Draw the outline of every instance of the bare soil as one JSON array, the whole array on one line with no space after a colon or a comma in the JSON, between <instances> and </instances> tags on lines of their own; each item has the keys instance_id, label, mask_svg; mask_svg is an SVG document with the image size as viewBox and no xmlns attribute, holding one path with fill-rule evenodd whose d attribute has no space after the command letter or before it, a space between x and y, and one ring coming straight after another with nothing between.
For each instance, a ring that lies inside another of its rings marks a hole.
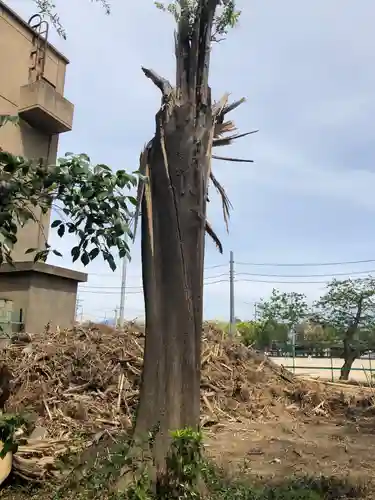
<instances>
[{"instance_id":1,"label":"bare soil","mask_svg":"<svg viewBox=\"0 0 375 500\"><path fill-rule=\"evenodd\" d=\"M334 476L345 479L349 475L355 481L366 483L374 478L373 465L373 452L375 445L375 423L367 428L355 422L345 422L316 419L308 419L304 421L293 419L258 422L236 422L228 423L207 434L206 447L208 455L214 458L216 463L234 472L240 468L256 480L270 480L280 483L288 477L295 476Z\"/></svg>"},{"instance_id":2,"label":"bare soil","mask_svg":"<svg viewBox=\"0 0 375 500\"><path fill-rule=\"evenodd\" d=\"M348 481L352 484L367 486L368 490L364 499L373 499L375 494L373 463L373 451L375 447L375 417L356 416L331 419L317 417L274 419L262 422L246 420L221 423L205 431L205 447L207 455L218 465L231 474L245 476L254 484L281 485L292 478L301 477L320 477L333 478L339 481ZM40 490L34 492L27 489L17 489L10 482L10 486L0 491L0 498L7 500L26 500L26 498L50 498L48 488L45 493ZM332 498L351 498L351 496L333 496Z\"/></svg>"}]
</instances>

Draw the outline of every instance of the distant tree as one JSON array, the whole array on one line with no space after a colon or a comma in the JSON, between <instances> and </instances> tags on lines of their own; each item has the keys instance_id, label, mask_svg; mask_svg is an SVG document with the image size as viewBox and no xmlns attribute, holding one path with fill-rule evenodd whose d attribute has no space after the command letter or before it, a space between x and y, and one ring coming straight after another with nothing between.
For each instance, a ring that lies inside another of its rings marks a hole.
<instances>
[{"instance_id":1,"label":"distant tree","mask_svg":"<svg viewBox=\"0 0 375 500\"><path fill-rule=\"evenodd\" d=\"M259 349L263 349L269 346L270 342L267 332L263 330L261 322L257 321L243 321L236 324L236 327L239 334L243 343L247 346L251 346Z\"/></svg>"},{"instance_id":2,"label":"distant tree","mask_svg":"<svg viewBox=\"0 0 375 500\"><path fill-rule=\"evenodd\" d=\"M85 266L100 254L112 270L116 269L114 250L118 252L120 258L129 256L129 248L126 236L131 235L130 224L136 201L130 194L129 189L137 184L137 176L121 170L114 172L107 165L92 165L89 157L85 154L74 155L69 153L54 165L49 165L44 162L31 160L0 150L0 264L5 262L13 264L12 251L16 243L19 229L31 222L39 224L40 213L45 214L54 207L59 215L51 224L61 238L70 233L77 237L78 243L70 250L73 262L79 259ZM46 240L42 249L25 249L26 253L34 253L34 261L45 261L50 252L62 256L58 249L52 249ZM0 126L17 126L17 118L0 115Z\"/></svg>"},{"instance_id":3,"label":"distant tree","mask_svg":"<svg viewBox=\"0 0 375 500\"><path fill-rule=\"evenodd\" d=\"M375 279L371 277L364 279L358 279L354 280L350 279L341 281L334 280L328 284L326 292L315 305L316 309L316 315L324 324L334 328L343 340L344 344L343 356L344 358L344 363L341 370L340 380L348 380L353 363L368 347L366 343L362 342L360 337L375 340L372 336L375 329Z\"/></svg>"},{"instance_id":4,"label":"distant tree","mask_svg":"<svg viewBox=\"0 0 375 500\"><path fill-rule=\"evenodd\" d=\"M261 321L264 330L271 328L275 333L278 331L286 336L295 329L297 325L303 321L307 317L308 311L308 306L306 300L306 296L302 294L294 292L281 292L275 289L274 288L269 299L263 299L257 307L259 321ZM283 328L279 328L281 324Z\"/></svg>"},{"instance_id":5,"label":"distant tree","mask_svg":"<svg viewBox=\"0 0 375 500\"><path fill-rule=\"evenodd\" d=\"M296 330L297 335L299 340L308 343L312 345L318 345L323 343L334 342L338 338L338 334L335 328L329 325L323 325L317 322L312 319L309 319L297 325Z\"/></svg>"},{"instance_id":6,"label":"distant tree","mask_svg":"<svg viewBox=\"0 0 375 500\"><path fill-rule=\"evenodd\" d=\"M288 340L288 329L287 325L272 320L266 322L258 321L245 321L237 325L237 330L239 333L244 344L250 346L263 350L271 348L273 341L280 343L286 343Z\"/></svg>"}]
</instances>

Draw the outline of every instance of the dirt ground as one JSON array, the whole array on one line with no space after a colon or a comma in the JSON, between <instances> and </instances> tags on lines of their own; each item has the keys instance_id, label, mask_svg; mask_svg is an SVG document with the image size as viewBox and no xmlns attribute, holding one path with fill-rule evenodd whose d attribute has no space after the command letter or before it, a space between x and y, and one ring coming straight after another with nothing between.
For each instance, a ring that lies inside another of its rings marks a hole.
<instances>
[{"instance_id":1,"label":"dirt ground","mask_svg":"<svg viewBox=\"0 0 375 500\"><path fill-rule=\"evenodd\" d=\"M355 421L316 419L309 418L305 420L291 419L256 422L233 422L224 424L208 433L205 446L208 454L219 464L234 472L239 469L264 482L271 480L279 483L292 476L320 476L344 478L350 477L356 482L366 482L374 480L373 460L375 445L375 418Z\"/></svg>"},{"instance_id":2,"label":"dirt ground","mask_svg":"<svg viewBox=\"0 0 375 500\"><path fill-rule=\"evenodd\" d=\"M281 483L295 476L349 478L356 483L375 483L373 468L373 451L375 447L375 388L325 382L297 377L237 342L225 341L221 332L207 326L203 336L201 395L202 407L201 424L204 428L206 452L220 465L231 472L245 472L250 479L264 484ZM14 469L24 478L40 478L46 485L57 456L55 448L56 440L68 452L74 444L96 456L95 446L91 448L98 436L107 435L115 439L120 432L128 432L137 403L143 359L143 337L136 331L128 330L121 332L90 327L63 332L43 333L22 341L18 339L1 353L0 360L13 374L14 378L7 405L8 413L27 412L35 416L34 425L45 430L44 451L37 450L31 440L24 450L16 452L20 460L14 462ZM0 499L50 498L47 494L16 489L11 477L6 488L0 490Z\"/></svg>"},{"instance_id":3,"label":"dirt ground","mask_svg":"<svg viewBox=\"0 0 375 500\"><path fill-rule=\"evenodd\" d=\"M373 500L375 490L373 484L375 477L373 469L373 451L375 447L375 417L350 416L331 419L318 417L292 418L258 422L245 419L241 422L228 422L219 424L205 432L205 447L207 455L227 471L234 474L246 474L247 479L254 479L254 483L269 484L281 484L294 477L303 477L307 476L316 478L322 475L328 478L334 477L338 479L347 480L354 484L366 484L370 489L364 498ZM11 488L0 491L0 498L7 500L21 500L41 498L41 491L32 494L28 491L17 490Z\"/></svg>"}]
</instances>

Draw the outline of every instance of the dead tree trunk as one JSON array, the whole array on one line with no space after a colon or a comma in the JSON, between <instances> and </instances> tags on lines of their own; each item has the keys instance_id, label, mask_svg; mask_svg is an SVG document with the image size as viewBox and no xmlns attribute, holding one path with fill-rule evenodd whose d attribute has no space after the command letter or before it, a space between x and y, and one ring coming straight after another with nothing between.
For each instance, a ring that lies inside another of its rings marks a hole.
<instances>
[{"instance_id":1,"label":"dead tree trunk","mask_svg":"<svg viewBox=\"0 0 375 500\"><path fill-rule=\"evenodd\" d=\"M209 176L214 123L208 77L211 31L215 9L218 1L202 1L191 38L187 21L181 16L176 41L177 76L175 88L151 71L144 69L144 73L158 86L162 93L162 106L156 116L156 129L154 137L141 156L141 167L149 181L144 187L141 218L143 281L146 317L146 333L143 376L135 432L137 436L143 436L158 424L159 432L156 438L154 450L157 467L162 467L169 443L169 431L181 428L199 426L200 406L200 363L202 323L204 247L206 220L206 195Z\"/></svg>"},{"instance_id":2,"label":"dead tree trunk","mask_svg":"<svg viewBox=\"0 0 375 500\"><path fill-rule=\"evenodd\" d=\"M141 182L138 189L138 208L141 201L142 269L146 319L146 336L140 398L135 427L135 438L141 438L157 426L159 430L153 448L156 469L163 469L168 448L170 431L188 427L195 429L199 426L200 412L200 383L205 231L211 236L221 252L221 244L206 219L206 210L208 183L210 179L221 196L225 222L228 218L230 203L225 192L212 173L211 158L228 161L252 162L249 160L212 156L212 147L229 145L234 140L252 133L223 135L236 130L232 121L223 121L226 114L238 107L245 99L227 105L227 96L213 106L208 81L212 29L215 11L220 0L200 0L193 26L189 25L191 17L182 11L176 35L176 87L150 70L143 68L144 73L162 92L162 105L156 116L155 136L147 145L140 158L140 172L148 178L147 182Z\"/></svg>"},{"instance_id":3,"label":"dead tree trunk","mask_svg":"<svg viewBox=\"0 0 375 500\"><path fill-rule=\"evenodd\" d=\"M225 192L211 171L211 159L246 162L251 160L228 158L212 155L212 147L230 145L233 140L255 132L223 136L237 129L231 121L223 121L226 114L238 107L245 99L227 105L227 96L213 106L208 81L212 30L215 11L220 0L200 0L193 26L189 25L190 17L182 12L176 35L176 86L172 87L169 82L150 70L143 68L144 73L162 92L162 105L156 116L156 132L140 157L140 172L147 176L148 181L139 185L138 202L142 201L141 235L142 239L142 261L146 319L146 333L143 374L135 430L135 437L143 437L157 425L159 430L153 447L157 468L163 468L169 444L169 431L189 427L195 429L199 426L200 408L200 381L205 231L211 236L221 252L221 244L206 219L206 210L208 183L210 179L221 196L225 221L227 222L230 204Z\"/></svg>"}]
</instances>

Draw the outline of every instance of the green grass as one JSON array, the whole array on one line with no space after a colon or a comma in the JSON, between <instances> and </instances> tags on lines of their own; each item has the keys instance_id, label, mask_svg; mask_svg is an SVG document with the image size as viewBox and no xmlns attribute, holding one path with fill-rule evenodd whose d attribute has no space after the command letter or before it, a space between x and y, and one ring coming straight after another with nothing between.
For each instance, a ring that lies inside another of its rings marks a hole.
<instances>
[{"instance_id":1,"label":"green grass","mask_svg":"<svg viewBox=\"0 0 375 500\"><path fill-rule=\"evenodd\" d=\"M365 499L366 487L343 479L322 477L318 478L307 477L303 478L286 480L284 484L263 486L258 480L255 485L253 480L245 475L235 478L226 477L224 472L209 466L209 473L205 475L208 500L338 500ZM111 473L118 474L117 464L106 463L99 468L97 474L92 470L79 485L70 483L68 488L53 492L51 488L28 488L19 486L19 489L13 487L2 493L1 497L6 500L30 500L34 499L55 500L71 499L80 500L124 500L130 498L125 494L118 495L108 491L108 484L112 482ZM147 495L143 500L173 500L169 498L153 498ZM198 496L185 497L190 500L199 500ZM141 500L141 496L135 500Z\"/></svg>"},{"instance_id":2,"label":"green grass","mask_svg":"<svg viewBox=\"0 0 375 500\"><path fill-rule=\"evenodd\" d=\"M305 477L286 479L284 484L266 485L262 485L260 481L254 482L254 479L249 477L243 472L236 477L228 477L224 471L218 469L214 466L209 466L205 474L205 479L210 495L211 500L317 500L358 499L365 498L366 489L365 485L353 482L348 479L344 479L333 477Z\"/></svg>"}]
</instances>

